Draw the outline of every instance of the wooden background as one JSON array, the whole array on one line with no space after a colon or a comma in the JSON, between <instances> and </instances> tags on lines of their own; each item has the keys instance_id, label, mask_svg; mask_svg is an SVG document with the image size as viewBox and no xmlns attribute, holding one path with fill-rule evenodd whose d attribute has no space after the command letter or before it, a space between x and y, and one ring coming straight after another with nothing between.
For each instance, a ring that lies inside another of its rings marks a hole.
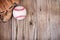
<instances>
[{"instance_id":1,"label":"wooden background","mask_svg":"<svg viewBox=\"0 0 60 40\"><path fill-rule=\"evenodd\" d=\"M0 23L0 40L60 40L60 0L22 0L20 1L21 3L20 4L24 6L27 10L27 15L25 19L20 21L17 21L17 20L13 18L10 20L8 21L10 22L4 23Z\"/></svg>"}]
</instances>

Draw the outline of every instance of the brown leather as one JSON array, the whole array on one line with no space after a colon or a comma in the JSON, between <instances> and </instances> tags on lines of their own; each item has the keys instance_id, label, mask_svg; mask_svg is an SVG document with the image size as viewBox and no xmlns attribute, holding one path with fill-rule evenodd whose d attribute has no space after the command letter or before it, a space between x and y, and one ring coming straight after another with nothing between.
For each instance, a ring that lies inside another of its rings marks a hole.
<instances>
[{"instance_id":1,"label":"brown leather","mask_svg":"<svg viewBox=\"0 0 60 40\"><path fill-rule=\"evenodd\" d=\"M4 22L8 21L11 17L12 15L12 10L14 7L15 6L14 3L18 4L19 3L15 0L0 0L0 20Z\"/></svg>"}]
</instances>

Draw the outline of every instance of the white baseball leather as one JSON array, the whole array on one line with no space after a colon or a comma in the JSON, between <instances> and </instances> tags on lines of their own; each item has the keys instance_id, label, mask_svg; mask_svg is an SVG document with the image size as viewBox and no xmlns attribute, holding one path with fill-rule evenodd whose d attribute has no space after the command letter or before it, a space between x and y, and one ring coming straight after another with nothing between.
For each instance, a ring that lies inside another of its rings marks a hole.
<instances>
[{"instance_id":1,"label":"white baseball leather","mask_svg":"<svg viewBox=\"0 0 60 40\"><path fill-rule=\"evenodd\" d=\"M26 16L26 9L22 6L16 6L13 10L13 14L14 18L16 18L18 20L23 20Z\"/></svg>"}]
</instances>

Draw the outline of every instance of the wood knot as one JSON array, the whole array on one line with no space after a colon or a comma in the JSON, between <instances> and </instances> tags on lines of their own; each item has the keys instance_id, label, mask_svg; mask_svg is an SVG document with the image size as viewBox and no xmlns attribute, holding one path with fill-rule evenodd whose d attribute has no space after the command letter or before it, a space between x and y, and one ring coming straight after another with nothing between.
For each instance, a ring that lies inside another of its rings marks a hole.
<instances>
[{"instance_id":1,"label":"wood knot","mask_svg":"<svg viewBox=\"0 0 60 40\"><path fill-rule=\"evenodd\" d=\"M24 40L25 39L23 35L22 39Z\"/></svg>"},{"instance_id":2,"label":"wood knot","mask_svg":"<svg viewBox=\"0 0 60 40\"><path fill-rule=\"evenodd\" d=\"M32 21L31 20L30 25L33 25Z\"/></svg>"},{"instance_id":3,"label":"wood knot","mask_svg":"<svg viewBox=\"0 0 60 40\"><path fill-rule=\"evenodd\" d=\"M37 37L36 40L38 40Z\"/></svg>"},{"instance_id":4,"label":"wood knot","mask_svg":"<svg viewBox=\"0 0 60 40\"><path fill-rule=\"evenodd\" d=\"M41 7L40 10L41 12Z\"/></svg>"}]
</instances>

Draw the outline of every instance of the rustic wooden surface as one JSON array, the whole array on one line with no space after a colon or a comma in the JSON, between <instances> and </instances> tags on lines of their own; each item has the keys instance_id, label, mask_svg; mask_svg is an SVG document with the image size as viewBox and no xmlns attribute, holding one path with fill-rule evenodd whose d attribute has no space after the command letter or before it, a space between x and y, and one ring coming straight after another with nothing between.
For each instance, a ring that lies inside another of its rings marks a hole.
<instances>
[{"instance_id":1,"label":"rustic wooden surface","mask_svg":"<svg viewBox=\"0 0 60 40\"><path fill-rule=\"evenodd\" d=\"M9 22L5 23L0 23L0 40L12 40L12 28L11 24L12 26L11 19Z\"/></svg>"},{"instance_id":2,"label":"rustic wooden surface","mask_svg":"<svg viewBox=\"0 0 60 40\"><path fill-rule=\"evenodd\" d=\"M17 19L11 18L13 19L6 23L0 23L0 40L60 40L60 0L21 0L20 3L22 5L27 9L27 15L25 19L20 21L15 20Z\"/></svg>"}]
</instances>

